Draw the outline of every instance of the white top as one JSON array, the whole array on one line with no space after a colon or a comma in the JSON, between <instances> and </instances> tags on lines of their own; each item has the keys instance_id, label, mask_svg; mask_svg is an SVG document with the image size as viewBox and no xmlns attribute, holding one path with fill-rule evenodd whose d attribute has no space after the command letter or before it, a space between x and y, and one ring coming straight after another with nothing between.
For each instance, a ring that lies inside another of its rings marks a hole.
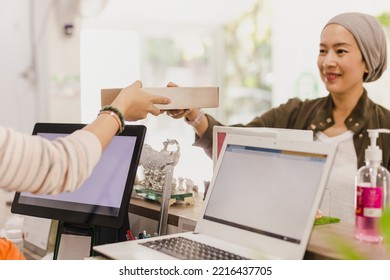
<instances>
[{"instance_id":1,"label":"white top","mask_svg":"<svg viewBox=\"0 0 390 280\"><path fill-rule=\"evenodd\" d=\"M329 137L319 131L315 136L315 141L319 141L338 144L338 148L330 175L328 183L326 187L320 209L325 216L330 216L339 218L344 222L355 223L355 207L354 203L355 197L355 177L357 170L357 158L353 141L353 132L349 131L334 137Z\"/></svg>"}]
</instances>

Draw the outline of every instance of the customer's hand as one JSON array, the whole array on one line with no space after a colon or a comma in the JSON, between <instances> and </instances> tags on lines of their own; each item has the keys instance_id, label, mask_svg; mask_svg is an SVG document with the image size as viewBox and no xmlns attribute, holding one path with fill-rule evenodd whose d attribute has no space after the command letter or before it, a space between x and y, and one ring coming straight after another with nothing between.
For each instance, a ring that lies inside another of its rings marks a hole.
<instances>
[{"instance_id":1,"label":"customer's hand","mask_svg":"<svg viewBox=\"0 0 390 280\"><path fill-rule=\"evenodd\" d=\"M147 114L150 113L156 116L162 113L160 109L155 106L155 104L168 104L171 102L169 98L149 93L142 90L142 85L141 81L137 81L129 86L122 89L111 105L119 109L122 114L127 121L134 121L146 118Z\"/></svg>"}]
</instances>

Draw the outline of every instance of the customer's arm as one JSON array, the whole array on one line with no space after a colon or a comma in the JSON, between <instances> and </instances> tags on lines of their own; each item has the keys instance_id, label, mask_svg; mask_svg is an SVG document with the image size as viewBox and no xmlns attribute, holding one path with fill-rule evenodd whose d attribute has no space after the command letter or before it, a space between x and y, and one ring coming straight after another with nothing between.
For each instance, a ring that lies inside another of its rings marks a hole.
<instances>
[{"instance_id":1,"label":"customer's arm","mask_svg":"<svg viewBox=\"0 0 390 280\"><path fill-rule=\"evenodd\" d=\"M156 95L150 94L142 90L142 84L139 80L123 89L112 103L111 105L119 110L126 121L134 121L146 118L147 114L150 113L154 115L158 115L162 112L154 104L167 104L171 101L168 98ZM113 116L106 114L99 114L96 120L84 128L86 130L91 132L97 136L101 144L103 149L107 146L119 129L118 122Z\"/></svg>"},{"instance_id":2,"label":"customer's arm","mask_svg":"<svg viewBox=\"0 0 390 280\"><path fill-rule=\"evenodd\" d=\"M51 141L38 136L25 135L10 129L0 127L0 187L8 190L25 191L37 193L58 193L68 191L74 191L89 176L100 157L103 149L107 146L121 127L117 117L109 114L100 114L93 122L82 129L68 136ZM158 115L161 111L153 105L157 103L165 104L169 103L169 99L153 95L142 91L140 82L137 82L123 90L111 105L119 110L126 120L138 120L146 117L148 113Z\"/></svg>"}]
</instances>

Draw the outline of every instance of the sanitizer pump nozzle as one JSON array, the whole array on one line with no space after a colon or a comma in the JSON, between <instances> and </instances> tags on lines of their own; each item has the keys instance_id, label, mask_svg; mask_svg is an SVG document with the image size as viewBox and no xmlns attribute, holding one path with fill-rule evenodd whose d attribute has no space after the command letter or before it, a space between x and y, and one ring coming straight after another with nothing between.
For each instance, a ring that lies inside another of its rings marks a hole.
<instances>
[{"instance_id":1,"label":"sanitizer pump nozzle","mask_svg":"<svg viewBox=\"0 0 390 280\"><path fill-rule=\"evenodd\" d=\"M367 131L371 142L365 151L365 166L362 166L358 171L356 175L355 206L355 237L356 239L368 242L381 242L383 237L379 229L380 220L383 210L390 202L389 198L390 186L390 174L388 170L382 166L382 151L376 143L380 133L390 133L390 129L371 129Z\"/></svg>"},{"instance_id":2,"label":"sanitizer pump nozzle","mask_svg":"<svg viewBox=\"0 0 390 280\"><path fill-rule=\"evenodd\" d=\"M365 152L365 157L366 161L376 162L380 162L382 159L382 150L376 144L378 136L379 138L379 133L390 133L390 129L367 129L370 140L371 141L370 146L368 146Z\"/></svg>"}]
</instances>

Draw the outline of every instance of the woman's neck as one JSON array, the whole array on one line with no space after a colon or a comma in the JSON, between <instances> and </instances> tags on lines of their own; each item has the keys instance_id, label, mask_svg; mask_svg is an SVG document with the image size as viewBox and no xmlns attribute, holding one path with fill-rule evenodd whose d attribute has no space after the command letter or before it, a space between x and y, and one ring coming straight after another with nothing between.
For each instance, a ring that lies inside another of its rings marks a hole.
<instances>
[{"instance_id":1,"label":"woman's neck","mask_svg":"<svg viewBox=\"0 0 390 280\"><path fill-rule=\"evenodd\" d=\"M342 94L337 94L331 93L332 99L334 103L334 107L333 111L334 115L336 113L339 115L345 115L345 119L353 110L356 106L358 102L364 91L363 87L357 91Z\"/></svg>"},{"instance_id":2,"label":"woman's neck","mask_svg":"<svg viewBox=\"0 0 390 280\"><path fill-rule=\"evenodd\" d=\"M348 129L345 124L345 120L351 113L356 106L358 102L364 91L363 87L360 93L336 94L331 93L334 104L333 115L334 121L334 125L323 132L329 137L332 137L340 135L346 132Z\"/></svg>"}]
</instances>

